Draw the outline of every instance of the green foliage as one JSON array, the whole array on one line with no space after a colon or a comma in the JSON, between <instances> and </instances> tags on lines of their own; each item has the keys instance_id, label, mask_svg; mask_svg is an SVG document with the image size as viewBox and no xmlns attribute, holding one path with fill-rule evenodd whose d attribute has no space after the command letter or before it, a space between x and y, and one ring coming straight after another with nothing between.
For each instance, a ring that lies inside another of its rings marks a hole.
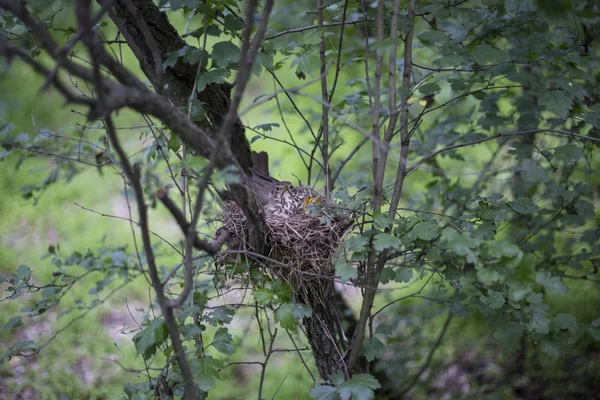
<instances>
[{"instance_id":1,"label":"green foliage","mask_svg":"<svg viewBox=\"0 0 600 400\"><path fill-rule=\"evenodd\" d=\"M339 398L343 400L365 400L372 399L374 395L374 390L380 388L380 385L374 377L368 374L359 374L353 375L350 379L345 381L342 374L339 373L331 379L334 386L316 385L311 392L311 397L320 400L333 400Z\"/></svg>"},{"instance_id":2,"label":"green foliage","mask_svg":"<svg viewBox=\"0 0 600 400\"><path fill-rule=\"evenodd\" d=\"M322 9L326 29L314 29L314 6L291 1L275 4L265 36L275 36L261 44L244 103L269 98L260 111L243 115L243 123L263 132L250 140L253 149L269 150L273 177L323 188L321 104L329 105L329 172L346 162L332 190L340 209L351 210L357 218L333 262L332 280L359 287L363 295L374 281L378 289L373 310L383 310L369 321L374 330L359 348L375 370L385 369L395 390L408 384L442 329L441 351L433 351L427 379L416 379L407 397L483 397L485 390L514 395L504 365L515 365L519 353L535 359L541 371L531 371L531 362L523 367L534 393L535 382L564 382L572 364L571 384L557 389L549 384L537 391L540 397L585 398L590 393L569 393L570 387L589 388L584 371L598 370L592 355L600 338L600 322L596 309L600 240L598 232L598 149L600 118L598 79L598 5L590 1L508 1L457 2L417 0L412 67L403 64L404 42L409 25L405 3L400 9L398 38L388 37L393 2L384 2L384 40L376 40L377 3L327 1ZM2 237L0 243L2 314L0 333L4 358L11 359L44 350L37 356L50 377L38 383L33 367L25 381L48 397L68 393L71 398L115 397L119 395L88 393L77 376L64 380L43 357L57 345L27 338L37 321L52 320L52 332L73 323L62 345L68 365L76 365L75 348L91 360L115 354L111 339L79 339L86 331L103 332L101 315L76 322L126 285L149 269L140 245L129 237L138 220L131 190L121 179L113 148L105 144L103 121L88 121L82 108L60 111L57 93L36 92L43 83L8 63L3 66L0 135ZM240 330L239 321L268 318L293 333L314 311L288 282L252 258L212 263L194 253L194 290L175 315L201 396L249 397L248 388L259 380L259 373L235 370L229 364L264 351L266 324ZM128 136L120 126L140 126L139 116L115 116L125 147L141 165L161 279L170 278L163 288L171 297L183 290L183 268L174 267L181 262L180 231L171 228L155 195L157 189L171 187L171 197L179 199L184 175L192 196L208 162L185 152L180 136L155 123ZM175 73L178 67L197 71L196 88L200 94L210 85L232 83L239 69L245 5L236 0L159 2L188 43L168 54L162 72ZM166 385L180 397L182 380L160 309L152 295L148 298L148 280L139 278L130 297L147 304L130 348L122 355L143 371L146 363L164 368ZM382 184L382 209L374 209L370 142L355 148L373 130L374 98L381 102L378 122L382 139L391 119L389 77L396 76L395 92L399 115ZM342 374L313 388L310 395L319 399L371 399L379 385L371 375L357 374L345 382ZM450 367L461 371L459 354L490 363L476 368L482 376L469 375L470 393L436 392L434 381ZM12 42L46 66L51 60L16 17L2 12L0 26ZM33 3L27 5L61 45L77 35L77 24L53 9ZM204 128L220 125L203 95L181 108ZM388 208L397 181L398 149L408 149L408 169L402 177L401 210L391 217ZM222 168L211 176L211 195L241 181L238 168ZM287 373L299 364L296 360L267 370L265 386L276 395ZM160 383L152 370L152 382L126 383L127 398L150 398ZM206 202L197 229L210 238L218 205L205 193ZM290 89L321 74L321 38L325 57L328 98L322 102L319 84ZM71 215L74 200L102 214L95 219ZM137 68L137 63L119 42L112 49L125 66ZM375 93L373 76L377 55L384 55L380 93ZM241 305L217 302L238 287L252 295L239 297ZM115 31L107 16L94 28L107 37ZM446 333L438 318L449 312L455 316ZM95 386L120 386L127 378L119 376ZM313 383L299 369L297 383L305 389ZM398 44L398 59L388 64L395 38ZM79 44L69 54L84 65ZM74 81L89 99L95 89ZM409 67L410 87L398 87ZM347 294L353 312L359 308L355 298ZM130 220L119 226L109 214ZM291 397L284 381L279 397ZM408 126L410 143L399 143ZM335 326L348 327L342 313ZM62 251L53 236L67 243ZM40 158L49 154L60 155L50 161ZM339 24L345 18L343 43ZM97 240L106 232L108 244ZM123 296L107 307L124 302ZM489 388L475 387L483 380Z\"/></svg>"}]
</instances>

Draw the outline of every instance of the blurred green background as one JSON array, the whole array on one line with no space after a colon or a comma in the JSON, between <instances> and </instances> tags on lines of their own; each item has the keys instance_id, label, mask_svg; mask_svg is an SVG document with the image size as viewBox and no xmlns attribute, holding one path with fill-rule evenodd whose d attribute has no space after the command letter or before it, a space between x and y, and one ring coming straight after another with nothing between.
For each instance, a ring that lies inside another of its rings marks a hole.
<instances>
[{"instance_id":1,"label":"blurred green background","mask_svg":"<svg viewBox=\"0 0 600 400\"><path fill-rule=\"evenodd\" d=\"M4 351L16 340L32 340L43 343L60 332L39 355L29 358L18 357L0 365L0 398L87 399L122 399L124 384L144 381L144 377L126 370L144 368L144 362L136 353L131 338L145 312L149 312L149 285L139 277L96 306L91 312L61 331L79 312L59 315L83 297L88 303L97 296L89 293L100 277L90 276L74 286L59 307L37 317L24 319L23 325L13 332L0 332L0 351ZM84 167L70 181L60 176L60 182L45 189L36 200L22 198L21 187L42 181L57 162L51 157L21 160L18 153L0 161L0 274L11 275L21 264L31 267L35 281L45 282L55 269L46 256L49 246L60 245L61 254L107 246L134 246L128 221L97 214L82 207L101 213L128 218L128 211L122 178L115 169L105 168L102 175L93 167ZM470 384L473 393L484 393L488 386L494 388L492 398L513 398L509 383L502 383L506 376L505 358L492 336L494 330L475 315L467 320L454 318L444 341L433 359L431 368L441 373L437 376L424 377L431 386L444 388ZM37 89L45 82L20 62L0 65L0 117L15 124L15 133L27 132L35 136L35 129L47 129L62 135L77 136L78 124L86 124L85 119L52 90L41 92ZM569 393L572 381L586 396L594 390L586 385L598 384L600 365L598 345L587 335L567 357L556 361L538 350L530 363L527 378L555 385L547 390L558 394ZM419 298L403 301L394 312L403 325L405 353L391 368L417 368L428 353L445 321L446 305ZM313 382L296 354L281 352L273 356L268 364L264 392L265 397L306 399ZM590 321L597 317L600 296L596 282L567 281L569 296L546 296L554 311L571 313L579 321ZM256 365L234 365L223 370L220 380L210 394L213 399L257 398L260 367ZM306 179L306 172L294 149L282 143L255 138L256 132L246 130L254 150L267 150L271 157L271 170L274 177L295 182ZM264 361L260 341L251 310L239 309L229 327L238 349L229 361ZM250 127L266 123L279 123L269 135L285 140L287 135L274 100L242 116L243 122ZM151 209L151 227L167 240L177 244L181 238L179 229L162 208ZM251 80L241 110L251 104L256 97L277 89L269 74ZM286 114L286 124L301 146L310 146L310 137L302 120L297 116ZM415 202L430 188L417 172L407 181L405 198ZM17 301L0 302L0 327L33 299L24 296ZM473 162L465 172L463 164L444 159L441 164L465 182L476 179L477 164ZM120 130L125 144L132 151L144 147L143 128ZM319 124L320 105L309 98L297 97L297 103L315 127ZM118 127L143 126L144 122L134 113L121 112L115 120ZM178 255L163 245L159 249L159 264L169 268L180 261ZM286 66L278 76L287 88L301 84L287 59ZM416 279L393 293L397 297L413 293L425 283L425 279ZM470 160L484 159L491 148L483 146L464 151ZM361 139L361 134L344 131L346 144L339 150L341 155ZM349 168L348 174L368 176L367 164L356 163ZM129 52L124 51L125 65L139 73L137 63ZM345 296L353 306L357 306L356 290L346 289ZM291 348L291 342L281 333L276 347ZM183 33L186 23L183 18L173 16L171 20ZM187 29L192 30L200 27L201 17L194 17ZM303 90L308 93L319 94L319 83ZM157 169L165 183L169 179L166 167ZM281 106L288 111L290 103L280 94ZM315 372L310 350L304 355ZM340 99L352 87L339 87ZM306 342L298 335L295 342L304 349ZM99 130L88 134L97 139L103 133ZM64 11L60 16L68 26L69 17ZM115 37L110 25L106 30L107 37ZM232 299L226 298L215 301L221 305ZM105 290L97 298L102 299L111 291ZM389 296L385 295L378 301L383 304ZM133 157L144 161L144 153ZM197 44L194 38L188 38L190 44Z\"/></svg>"}]
</instances>

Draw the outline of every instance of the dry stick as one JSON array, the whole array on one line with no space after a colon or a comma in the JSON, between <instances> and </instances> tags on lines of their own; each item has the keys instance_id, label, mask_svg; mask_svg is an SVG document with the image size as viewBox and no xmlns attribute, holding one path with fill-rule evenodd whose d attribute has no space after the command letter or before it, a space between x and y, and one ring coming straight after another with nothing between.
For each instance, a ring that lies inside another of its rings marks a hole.
<instances>
[{"instance_id":1,"label":"dry stick","mask_svg":"<svg viewBox=\"0 0 600 400\"><path fill-rule=\"evenodd\" d=\"M385 264L386 258L385 252L381 254L376 264L375 259L375 251L371 244L368 263L368 268L376 267L371 271L367 271L367 284L370 288L365 289L364 295L358 322L352 341L350 356L347 369L351 370L355 368L359 358L361 346L363 341L367 322L370 315L379 282L377 274L382 269ZM408 88L410 84L410 75L412 55L412 43L414 27L414 18L415 0L409 0L408 7L408 30L404 42L404 56L403 87ZM406 156L408 152L408 144L407 142L409 133L407 124L408 116L408 108L404 108L401 113L401 125L406 126L402 132L401 149L401 156L399 168L399 173L402 177L402 181L405 174L406 164ZM381 193L378 194L376 189L374 200L374 211L380 211L380 203L376 203L375 200L380 199ZM395 215L397 205L397 201L395 207L393 204L390 208L390 215ZM405 155L403 164L402 155L403 151Z\"/></svg>"},{"instance_id":2,"label":"dry stick","mask_svg":"<svg viewBox=\"0 0 600 400\"><path fill-rule=\"evenodd\" d=\"M320 60L321 86L321 96L323 100L322 109L322 118L321 122L322 130L322 143L321 152L323 161L325 180L325 196L329 197L331 186L331 176L329 168L329 123L328 119L329 109L329 104L326 73L325 40L323 25L323 0L317 0L317 5L318 25L321 30L321 37L319 50ZM339 70L339 65L337 67Z\"/></svg>"}]
</instances>

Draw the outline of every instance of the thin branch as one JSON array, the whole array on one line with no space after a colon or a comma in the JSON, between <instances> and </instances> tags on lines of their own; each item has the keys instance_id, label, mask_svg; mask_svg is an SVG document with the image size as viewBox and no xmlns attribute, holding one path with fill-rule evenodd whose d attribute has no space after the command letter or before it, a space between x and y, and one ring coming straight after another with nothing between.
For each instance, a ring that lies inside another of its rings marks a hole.
<instances>
[{"instance_id":1,"label":"thin branch","mask_svg":"<svg viewBox=\"0 0 600 400\"><path fill-rule=\"evenodd\" d=\"M567 131L554 129L545 129L537 129L517 132L505 133L501 133L491 136L479 139L446 147L438 150L424 157L406 169L406 174L407 174L413 171L426 161L442 153L456 149L473 145L496 139L510 137L521 136L539 133L552 133L560 135L575 137L581 139L590 141L594 143L600 143L600 138L582 135Z\"/></svg>"},{"instance_id":2,"label":"thin branch","mask_svg":"<svg viewBox=\"0 0 600 400\"><path fill-rule=\"evenodd\" d=\"M317 0L317 5L318 25L321 31L321 37L319 49L321 81L321 96L323 101L322 108L322 117L321 121L322 137L321 156L322 154L325 179L325 196L328 197L331 189L331 175L329 167L329 102L326 72L325 42L325 38L323 26L323 0Z\"/></svg>"},{"instance_id":3,"label":"thin branch","mask_svg":"<svg viewBox=\"0 0 600 400\"><path fill-rule=\"evenodd\" d=\"M284 31L265 37L265 41L271 40L284 35L293 33L297 33L319 28L319 24L314 24L316 25L311 25L299 28L291 29ZM372 20L364 19L353 21L347 21L331 23L324 24L320 27L324 28L343 25L352 25L365 22L372 22Z\"/></svg>"},{"instance_id":4,"label":"thin branch","mask_svg":"<svg viewBox=\"0 0 600 400\"><path fill-rule=\"evenodd\" d=\"M400 157L392 199L390 204L389 215L393 217L397 209L405 177L407 173L406 169L408 157L408 152L410 144L410 133L408 129L408 120L409 116L408 103L408 98L406 97L402 101L401 118L401 130ZM408 30L404 42L404 66L402 87L405 89L410 89L410 79L412 64L412 46L414 29L415 9L415 0L409 0L408 9Z\"/></svg>"},{"instance_id":5,"label":"thin branch","mask_svg":"<svg viewBox=\"0 0 600 400\"><path fill-rule=\"evenodd\" d=\"M421 376L429 366L434 355L436 351L440 346L442 341L453 318L454 315L450 310L438 337L435 343L429 353L424 363L419 370L416 375L412 378L410 382L405 388L400 391L399 396L402 397L408 393L416 385L418 381Z\"/></svg>"}]
</instances>

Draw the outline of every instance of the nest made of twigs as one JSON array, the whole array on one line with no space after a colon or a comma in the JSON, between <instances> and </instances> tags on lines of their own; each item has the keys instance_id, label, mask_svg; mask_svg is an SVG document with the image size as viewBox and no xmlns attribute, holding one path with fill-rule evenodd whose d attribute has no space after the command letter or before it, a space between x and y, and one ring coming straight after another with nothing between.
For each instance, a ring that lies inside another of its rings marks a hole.
<instances>
[{"instance_id":1,"label":"nest made of twigs","mask_svg":"<svg viewBox=\"0 0 600 400\"><path fill-rule=\"evenodd\" d=\"M344 236L352 225L353 217L348 211L340 211L334 202L311 190L318 200L316 205L292 215L284 216L265 211L265 219L267 230L265 241L267 252L265 257L248 256L257 264L268 268L278 276L288 281L293 289L297 289L312 282L317 283L333 275L332 266L332 261ZM232 201L225 202L219 219L230 234L227 244L229 249L238 252L255 252L248 241L248 223L240 207Z\"/></svg>"}]
</instances>

